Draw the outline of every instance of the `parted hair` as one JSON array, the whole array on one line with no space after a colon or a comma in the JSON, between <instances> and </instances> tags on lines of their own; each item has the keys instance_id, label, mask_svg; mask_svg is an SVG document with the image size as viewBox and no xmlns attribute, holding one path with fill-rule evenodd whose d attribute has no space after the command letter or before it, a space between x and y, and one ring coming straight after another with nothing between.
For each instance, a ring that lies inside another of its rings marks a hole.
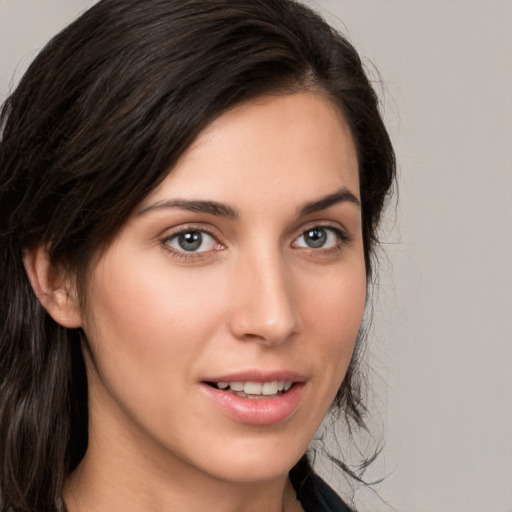
<instances>
[{"instance_id":1,"label":"parted hair","mask_svg":"<svg viewBox=\"0 0 512 512\"><path fill-rule=\"evenodd\" d=\"M75 273L80 283L87 279L88 264L112 241L136 206L163 180L200 131L229 108L262 95L309 91L324 95L338 107L350 127L358 157L366 271L371 282L377 225L395 177L395 156L379 111L379 102L358 55L350 43L307 6L291 0L101 0L51 40L38 55L1 109L0 119L0 512L61 512L66 509L61 498L63 482L80 461L87 447L87 378L81 347L87 341L81 329L68 329L55 322L40 304L31 286L23 264L24 250L45 246L51 262ZM334 404L344 420L364 427L365 404L358 372L362 336Z\"/></svg>"}]
</instances>

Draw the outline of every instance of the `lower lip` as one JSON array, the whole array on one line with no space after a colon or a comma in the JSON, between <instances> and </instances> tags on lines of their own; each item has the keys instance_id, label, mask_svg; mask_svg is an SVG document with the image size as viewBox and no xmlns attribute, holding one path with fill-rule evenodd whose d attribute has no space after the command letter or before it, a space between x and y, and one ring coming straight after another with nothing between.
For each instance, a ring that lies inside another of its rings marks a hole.
<instances>
[{"instance_id":1,"label":"lower lip","mask_svg":"<svg viewBox=\"0 0 512 512\"><path fill-rule=\"evenodd\" d=\"M230 392L223 391L203 383L202 389L218 408L228 417L239 422L250 425L270 425L277 424L286 420L292 416L298 408L304 387L304 383L296 383L284 394L270 398L257 398L253 399L241 397Z\"/></svg>"}]
</instances>

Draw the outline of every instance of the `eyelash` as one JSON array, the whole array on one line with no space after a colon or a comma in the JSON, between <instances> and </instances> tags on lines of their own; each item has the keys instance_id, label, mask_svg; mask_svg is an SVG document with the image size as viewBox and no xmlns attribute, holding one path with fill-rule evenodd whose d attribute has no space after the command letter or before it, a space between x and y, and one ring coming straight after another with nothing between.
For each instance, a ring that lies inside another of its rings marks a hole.
<instances>
[{"instance_id":1,"label":"eyelash","mask_svg":"<svg viewBox=\"0 0 512 512\"><path fill-rule=\"evenodd\" d=\"M300 235L294 239L293 245L297 244L298 240L306 235L306 233L314 231L331 231L336 237L336 241L332 247L323 248L303 247L299 247L307 250L311 252L320 253L326 255L338 252L346 245L353 241L349 233L337 226L334 226L330 224L314 224L303 229Z\"/></svg>"},{"instance_id":2,"label":"eyelash","mask_svg":"<svg viewBox=\"0 0 512 512\"><path fill-rule=\"evenodd\" d=\"M162 238L160 242L161 246L174 257L180 260L187 261L192 261L210 256L212 252L223 250L224 246L218 241L216 236L206 229L193 226L183 226L177 231ZM171 246L169 242L188 233L197 233L206 234L214 240L216 246L220 246L222 248L206 251L186 251L177 249Z\"/></svg>"},{"instance_id":3,"label":"eyelash","mask_svg":"<svg viewBox=\"0 0 512 512\"><path fill-rule=\"evenodd\" d=\"M206 229L193 226L185 226L177 231L162 238L160 241L161 246L174 257L180 260L187 261L193 261L211 256L213 252L221 251L225 248L210 231ZM305 249L311 253L315 253L327 255L338 252L346 245L352 241L352 237L344 230L329 224L314 224L303 229L291 245L298 249ZM216 246L221 248L203 251L187 251L177 249L171 246L169 242L185 234L194 232L209 235L214 241ZM333 232L337 239L336 243L331 247L325 248L317 248L296 246L297 241L308 233L317 230L321 230Z\"/></svg>"}]
</instances>

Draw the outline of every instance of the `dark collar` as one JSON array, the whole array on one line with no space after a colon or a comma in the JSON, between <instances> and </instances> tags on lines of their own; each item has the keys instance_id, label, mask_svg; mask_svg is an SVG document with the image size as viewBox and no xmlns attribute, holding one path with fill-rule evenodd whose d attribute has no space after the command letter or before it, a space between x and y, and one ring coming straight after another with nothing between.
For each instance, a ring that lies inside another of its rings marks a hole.
<instances>
[{"instance_id":1,"label":"dark collar","mask_svg":"<svg viewBox=\"0 0 512 512\"><path fill-rule=\"evenodd\" d=\"M297 496L305 512L356 512L346 505L332 488L322 480L319 476L315 474L305 454L289 473L289 476Z\"/></svg>"}]
</instances>

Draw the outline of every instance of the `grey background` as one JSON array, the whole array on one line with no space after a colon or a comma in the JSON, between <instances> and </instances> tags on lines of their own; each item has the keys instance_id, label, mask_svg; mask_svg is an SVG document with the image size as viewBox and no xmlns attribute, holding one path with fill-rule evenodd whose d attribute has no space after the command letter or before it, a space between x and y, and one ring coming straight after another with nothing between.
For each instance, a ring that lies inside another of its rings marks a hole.
<instances>
[{"instance_id":1,"label":"grey background","mask_svg":"<svg viewBox=\"0 0 512 512\"><path fill-rule=\"evenodd\" d=\"M375 80L379 79L371 63L379 69L385 86L376 83L382 97L384 113L396 147L400 169L400 201L397 209L391 207L383 234L384 250L374 326L371 334L372 410L378 429L386 430L387 444L369 477L388 475L384 482L374 486L380 497L365 488L356 489L356 501L361 511L446 512L512 512L512 30L512 0L318 0L314 4L356 44ZM1 101L48 38L93 2L89 0L0 0L0 97Z\"/></svg>"}]
</instances>

